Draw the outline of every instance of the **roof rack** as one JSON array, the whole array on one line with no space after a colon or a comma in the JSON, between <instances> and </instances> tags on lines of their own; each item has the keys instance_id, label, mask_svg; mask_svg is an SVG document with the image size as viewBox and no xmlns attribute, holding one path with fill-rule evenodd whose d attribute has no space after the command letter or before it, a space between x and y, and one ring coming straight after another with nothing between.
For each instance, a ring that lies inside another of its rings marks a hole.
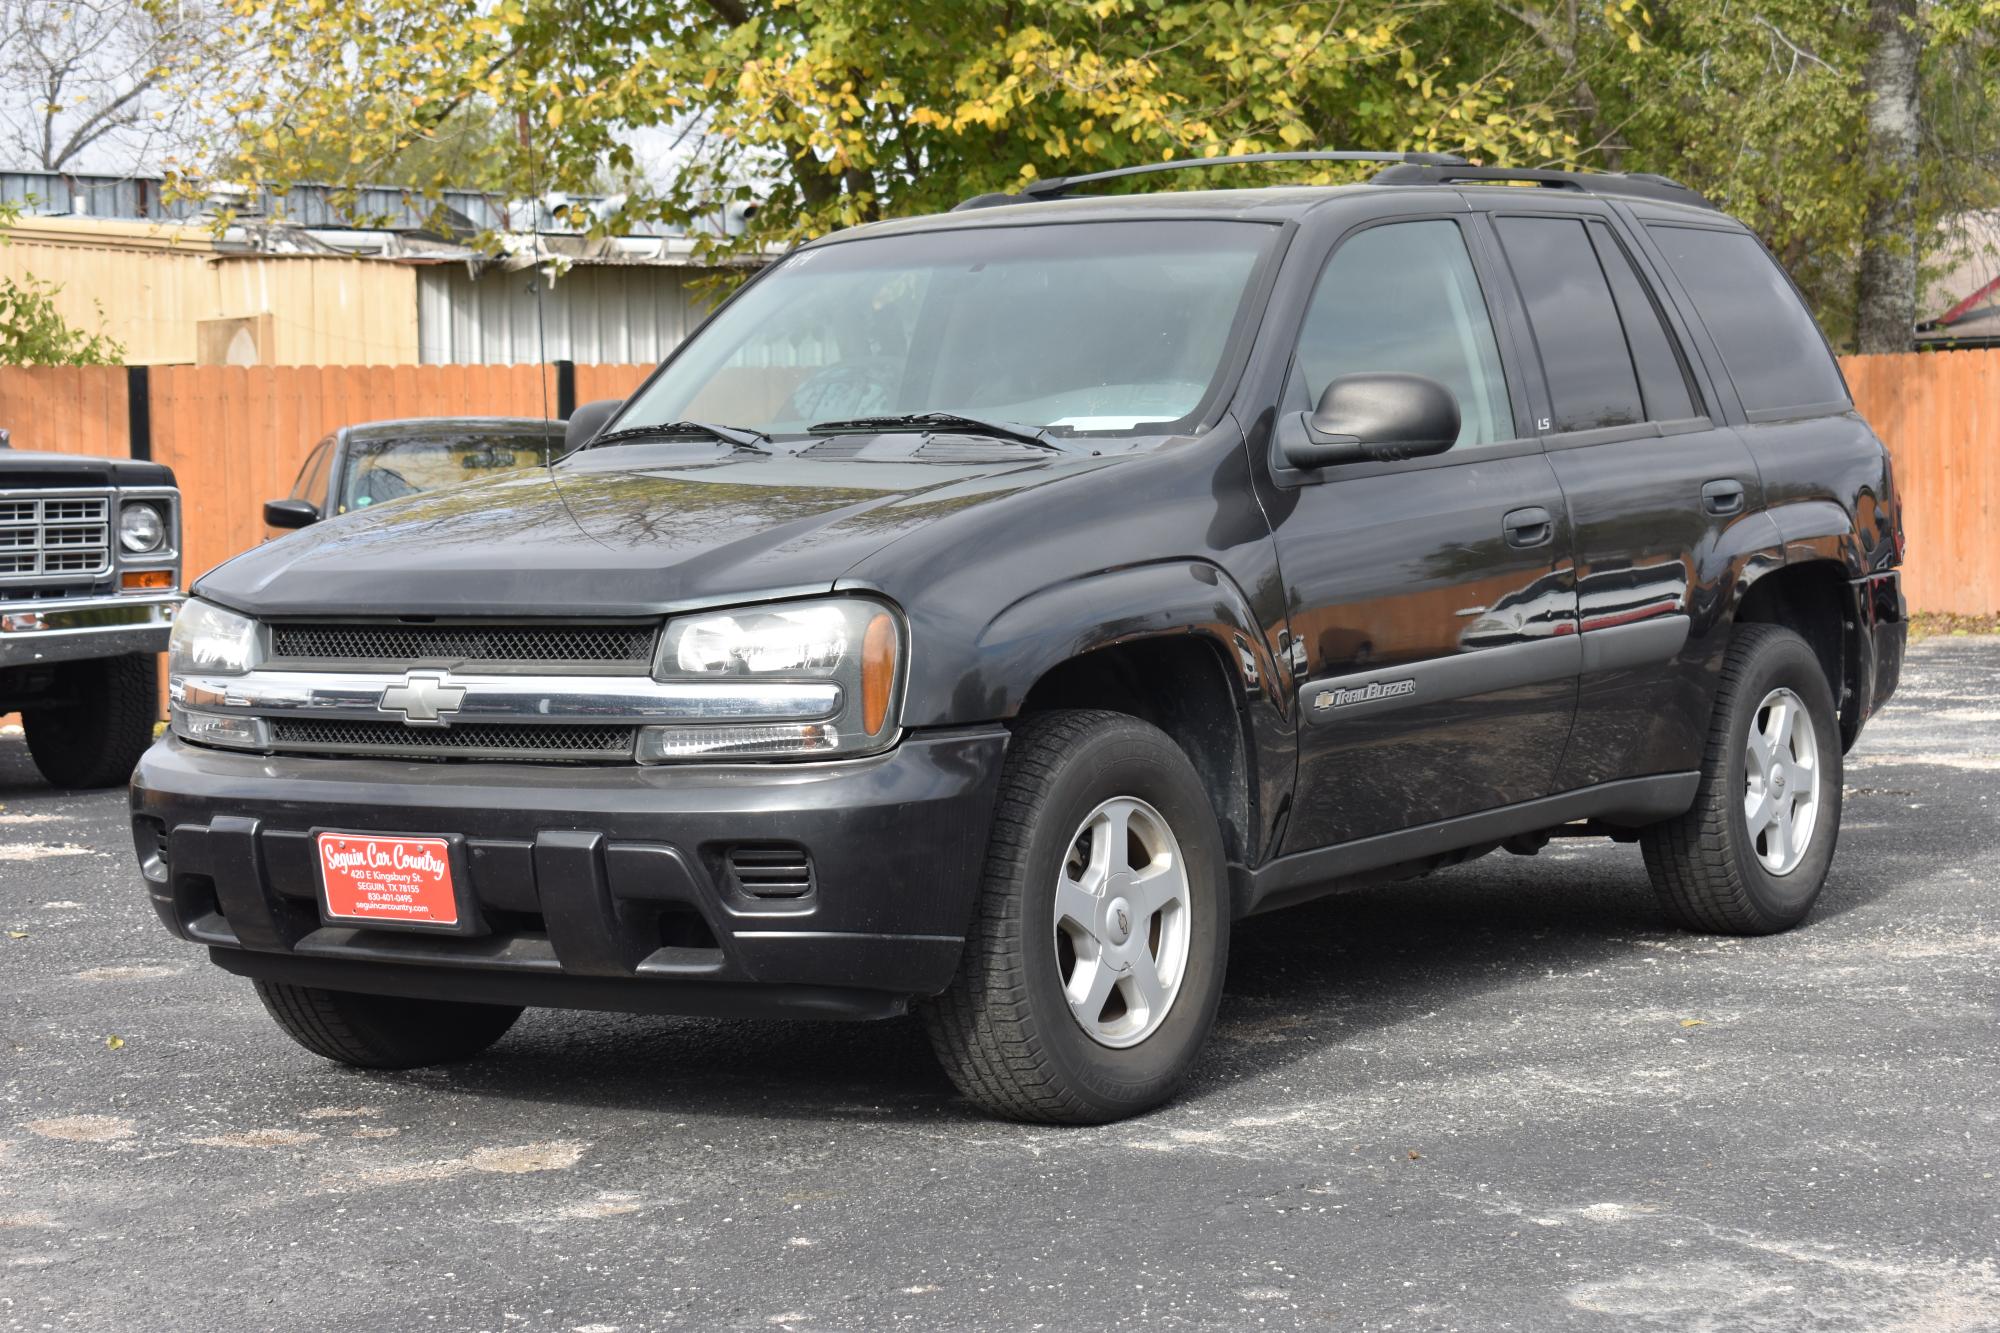
<instances>
[{"instance_id":1,"label":"roof rack","mask_svg":"<svg viewBox=\"0 0 2000 1333\"><path fill-rule=\"evenodd\" d=\"M1636 197L1713 209L1717 206L1695 190L1665 176L1651 173L1624 173L1474 166L1455 163L1408 163L1387 167L1371 178L1372 184L1401 186L1470 183L1531 183L1540 187Z\"/></svg>"},{"instance_id":2,"label":"roof rack","mask_svg":"<svg viewBox=\"0 0 2000 1333\"><path fill-rule=\"evenodd\" d=\"M1422 168L1463 166L1467 161L1461 156L1444 153L1331 150L1323 151L1274 152L1169 160L1078 175L1041 179L1028 183L1016 193L990 193L974 196L959 203L952 211L958 211L1060 198L1078 187L1110 180L1161 172L1221 166L1283 162L1382 162Z\"/></svg>"}]
</instances>

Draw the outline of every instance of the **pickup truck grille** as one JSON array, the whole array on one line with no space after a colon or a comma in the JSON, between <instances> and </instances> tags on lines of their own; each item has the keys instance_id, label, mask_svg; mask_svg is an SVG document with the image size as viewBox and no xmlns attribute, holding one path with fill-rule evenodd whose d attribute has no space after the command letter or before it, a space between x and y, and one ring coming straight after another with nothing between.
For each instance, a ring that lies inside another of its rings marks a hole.
<instances>
[{"instance_id":1,"label":"pickup truck grille","mask_svg":"<svg viewBox=\"0 0 2000 1333\"><path fill-rule=\"evenodd\" d=\"M90 582L108 573L111 567L109 494L39 494L35 492L0 492L0 582L8 585Z\"/></svg>"},{"instance_id":2,"label":"pickup truck grille","mask_svg":"<svg viewBox=\"0 0 2000 1333\"><path fill-rule=\"evenodd\" d=\"M415 624L371 622L273 622L268 664L277 668L335 663L368 670L432 663L496 665L639 673L650 669L657 629L653 623L490 624L472 623Z\"/></svg>"},{"instance_id":3,"label":"pickup truck grille","mask_svg":"<svg viewBox=\"0 0 2000 1333\"><path fill-rule=\"evenodd\" d=\"M272 723L272 748L283 751L409 757L518 759L536 761L615 762L632 758L636 727L629 725L456 724L448 728L412 728L396 722L278 719Z\"/></svg>"}]
</instances>

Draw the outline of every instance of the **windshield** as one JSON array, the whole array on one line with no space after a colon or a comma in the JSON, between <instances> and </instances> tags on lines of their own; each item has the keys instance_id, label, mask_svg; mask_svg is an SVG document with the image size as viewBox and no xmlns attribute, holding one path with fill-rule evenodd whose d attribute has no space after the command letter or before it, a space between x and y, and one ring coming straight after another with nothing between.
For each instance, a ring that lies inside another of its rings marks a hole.
<instances>
[{"instance_id":1,"label":"windshield","mask_svg":"<svg viewBox=\"0 0 2000 1333\"><path fill-rule=\"evenodd\" d=\"M525 469L542 467L562 451L560 436L486 432L454 433L444 435L350 440L335 499L337 514L426 491Z\"/></svg>"},{"instance_id":2,"label":"windshield","mask_svg":"<svg viewBox=\"0 0 2000 1333\"><path fill-rule=\"evenodd\" d=\"M1167 429L1192 417L1224 370L1224 355L1259 259L1274 242L1277 229L1259 224L1198 220L995 227L862 239L795 252L723 309L634 400L616 424L621 429L690 420L726 423L775 435L804 433L817 422L944 411L1071 433Z\"/></svg>"}]
</instances>

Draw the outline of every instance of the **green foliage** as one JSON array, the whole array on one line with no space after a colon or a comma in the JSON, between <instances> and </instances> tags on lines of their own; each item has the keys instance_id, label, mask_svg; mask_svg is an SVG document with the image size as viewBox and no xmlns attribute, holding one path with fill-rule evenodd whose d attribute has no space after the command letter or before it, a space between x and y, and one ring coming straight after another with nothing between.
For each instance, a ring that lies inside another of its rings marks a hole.
<instances>
[{"instance_id":1,"label":"green foliage","mask_svg":"<svg viewBox=\"0 0 2000 1333\"><path fill-rule=\"evenodd\" d=\"M125 352L121 344L102 334L87 334L67 324L55 307L54 298L60 288L30 276L22 282L0 277L0 365L108 365L121 363Z\"/></svg>"},{"instance_id":2,"label":"green foliage","mask_svg":"<svg viewBox=\"0 0 2000 1333\"><path fill-rule=\"evenodd\" d=\"M626 216L694 224L733 199L761 203L749 238L709 237L703 245L722 250L796 238L886 215L942 208L976 191L1014 187L1034 177L1188 155L1324 146L1464 149L1490 160L1539 159L1569 151L1551 115L1501 72L1449 54L1429 55L1412 37L1412 8L1392 0L626 0L582 7L560 0L386 0L365 6L316 0L237 0L242 23L290 37L282 68L230 106L243 149L232 171L241 183L326 176L345 186L369 182L484 104L527 112L533 134L491 144L492 173L511 190L587 189L605 169L624 179L637 170L630 132L647 128L684 130L691 152L671 182L633 196ZM449 182L441 167L413 184L434 192Z\"/></svg>"},{"instance_id":3,"label":"green foliage","mask_svg":"<svg viewBox=\"0 0 2000 1333\"><path fill-rule=\"evenodd\" d=\"M60 287L29 275L21 282L0 276L0 365L94 365L119 364L124 358L124 347L103 334L88 334L68 324L54 303ZM4 243L4 230L18 217L18 207L0 203L0 243Z\"/></svg>"},{"instance_id":4,"label":"green foliage","mask_svg":"<svg viewBox=\"0 0 2000 1333\"><path fill-rule=\"evenodd\" d=\"M634 135L680 139L671 178L633 189L624 215L601 220L602 230L645 218L697 228L730 201L759 203L747 237L701 236L705 256L785 242L874 218L927 211L1037 178L1182 156L1319 147L1456 150L1491 164L1570 164L1662 172L1696 187L1755 227L1796 276L1837 341L1848 336L1868 201L1900 186L1867 160L1868 5L1800 0L1450 0L600 0L234 0L233 32L258 35L270 57L221 106L217 133L237 148L222 175L244 185L314 179L349 186L387 180L435 197L446 184L520 195L642 179ZM1923 0L1925 154L1918 204L1920 236L1947 212L1996 203L2000 151L2000 0ZM1212 184L1285 179L1278 172L1217 171ZM1298 169L1290 180L1353 180L1357 171Z\"/></svg>"},{"instance_id":5,"label":"green foliage","mask_svg":"<svg viewBox=\"0 0 2000 1333\"><path fill-rule=\"evenodd\" d=\"M1820 0L1674 0L1648 7L1629 0L1593 7L1469 0L1449 7L1462 25L1481 13L1502 42L1508 25L1534 39L1513 68L1517 84L1565 110L1560 120L1577 143L1579 165L1663 173L1694 187L1757 230L1799 283L1831 339L1851 346L1855 322L1856 280L1869 201L1899 184L1868 157L1864 73L1871 44L1868 4L1829 5ZM2000 201L2000 4L1992 0L1924 0L1918 9L1926 43L1919 105L1926 139L1917 199L1918 236L1933 238L1942 218Z\"/></svg>"}]
</instances>

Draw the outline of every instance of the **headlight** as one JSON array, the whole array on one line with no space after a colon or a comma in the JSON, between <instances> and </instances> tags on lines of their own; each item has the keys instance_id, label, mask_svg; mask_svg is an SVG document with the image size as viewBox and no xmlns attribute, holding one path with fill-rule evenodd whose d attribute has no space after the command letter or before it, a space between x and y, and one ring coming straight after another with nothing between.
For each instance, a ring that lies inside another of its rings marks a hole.
<instances>
[{"instance_id":1,"label":"headlight","mask_svg":"<svg viewBox=\"0 0 2000 1333\"><path fill-rule=\"evenodd\" d=\"M665 628L655 676L662 681L700 684L717 690L717 715L712 723L645 727L640 733L637 753L641 762L754 757L842 757L886 748L896 733L894 706L903 650L900 618L885 604L860 598L841 598L707 613L674 620ZM756 686L785 682L832 682L839 686L824 717L755 717ZM734 682L745 686L741 702L725 688Z\"/></svg>"},{"instance_id":2,"label":"headlight","mask_svg":"<svg viewBox=\"0 0 2000 1333\"><path fill-rule=\"evenodd\" d=\"M162 512L154 505L142 503L129 503L122 508L119 519L119 541L125 551L135 554L144 554L159 550L166 538L166 523Z\"/></svg>"},{"instance_id":3,"label":"headlight","mask_svg":"<svg viewBox=\"0 0 2000 1333\"><path fill-rule=\"evenodd\" d=\"M257 664L258 622L211 604L192 598L186 601L175 616L169 644L169 676L192 672L216 675L244 674Z\"/></svg>"}]
</instances>

